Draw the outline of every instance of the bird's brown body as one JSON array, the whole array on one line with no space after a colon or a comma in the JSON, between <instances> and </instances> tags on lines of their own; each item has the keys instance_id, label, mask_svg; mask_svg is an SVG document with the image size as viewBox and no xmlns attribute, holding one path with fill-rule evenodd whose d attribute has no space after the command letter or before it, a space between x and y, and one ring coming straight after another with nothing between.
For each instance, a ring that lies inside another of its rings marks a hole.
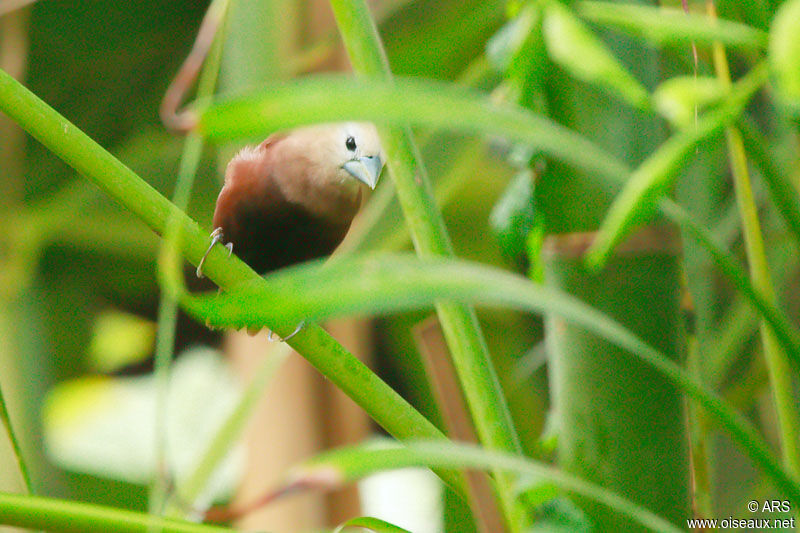
<instances>
[{"instance_id":1,"label":"bird's brown body","mask_svg":"<svg viewBox=\"0 0 800 533\"><path fill-rule=\"evenodd\" d=\"M226 170L225 183L218 197L213 222L215 228L222 228L222 242L233 244L233 252L258 272L263 273L297 263L329 255L344 238L360 205L361 189L351 170L345 170L345 164L354 164L361 159L376 159L380 171L379 145L372 125L351 124L312 127L272 136L256 147L245 148L231 160ZM376 175L364 181L374 187ZM363 148L359 148L355 139L361 140ZM362 152L375 155L362 157Z\"/></svg>"}]
</instances>

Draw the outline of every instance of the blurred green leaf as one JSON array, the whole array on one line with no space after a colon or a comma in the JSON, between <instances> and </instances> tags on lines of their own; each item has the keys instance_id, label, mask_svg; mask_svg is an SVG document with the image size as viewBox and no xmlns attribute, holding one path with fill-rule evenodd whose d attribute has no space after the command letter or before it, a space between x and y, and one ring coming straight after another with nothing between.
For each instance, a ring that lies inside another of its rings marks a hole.
<instances>
[{"instance_id":1,"label":"blurred green leaf","mask_svg":"<svg viewBox=\"0 0 800 533\"><path fill-rule=\"evenodd\" d=\"M487 43L487 54L498 70L504 74L506 82L494 89L493 96L502 95L502 99L517 103L534 111L542 113L547 109L546 96L544 90L544 83L547 76L547 68L550 64L546 53L542 31L542 11L537 4L529 3Z\"/></svg>"},{"instance_id":2,"label":"blurred green leaf","mask_svg":"<svg viewBox=\"0 0 800 533\"><path fill-rule=\"evenodd\" d=\"M680 170L685 166L692 151L701 141L721 131L725 126L738 119L750 99L766 80L767 71L764 64L760 64L737 83L720 106L701 117L695 126L676 133L636 169L622 191L618 195L608 212L596 238L587 254L588 264L598 267L605 263L617 244L628 234L635 225L648 219L654 212L660 199L668 192Z\"/></svg>"},{"instance_id":3,"label":"blurred green leaf","mask_svg":"<svg viewBox=\"0 0 800 533\"><path fill-rule=\"evenodd\" d=\"M584 512L567 498L559 497L544 502L535 509L535 522L527 533L591 533L594 528Z\"/></svg>"},{"instance_id":4,"label":"blurred green leaf","mask_svg":"<svg viewBox=\"0 0 800 533\"><path fill-rule=\"evenodd\" d=\"M769 59L776 81L779 96L793 114L800 115L800 56L800 0L789 0L781 6L773 20L769 40Z\"/></svg>"},{"instance_id":5,"label":"blurred green leaf","mask_svg":"<svg viewBox=\"0 0 800 533\"><path fill-rule=\"evenodd\" d=\"M12 494L0 492L0 515L4 524L37 530L91 533L107 533L111 531L134 533L150 533L155 530L165 533L234 533L233 529L172 519L166 519L149 514L133 512L116 508L60 499Z\"/></svg>"},{"instance_id":6,"label":"blurred green leaf","mask_svg":"<svg viewBox=\"0 0 800 533\"><path fill-rule=\"evenodd\" d=\"M372 531L376 533L411 533L406 530L382 520L372 517L358 517L349 520L337 527L333 533L344 533L351 529L364 529Z\"/></svg>"},{"instance_id":7,"label":"blurred green leaf","mask_svg":"<svg viewBox=\"0 0 800 533\"><path fill-rule=\"evenodd\" d=\"M787 496L800 498L800 486L781 467L752 425L658 351L605 315L562 292L536 285L524 278L507 272L452 259L437 258L415 259L400 254L369 257L335 259L322 266L319 261L293 267L268 275L262 283L241 285L227 293L212 295L194 295L183 293L181 287L173 286L183 307L196 318L218 327L239 328L278 324L287 329L302 320L318 319L347 314L368 312L378 314L428 307L441 300L450 299L471 304L502 305L512 308L557 315L599 335L647 362L702 406L711 418L715 419Z\"/></svg>"},{"instance_id":8,"label":"blurred green leaf","mask_svg":"<svg viewBox=\"0 0 800 533\"><path fill-rule=\"evenodd\" d=\"M543 29L547 50L551 58L573 76L589 83L601 86L615 93L634 107L640 109L648 109L650 105L648 92L642 85L622 64L611 52L605 44L596 36L569 10L557 2L550 2L545 9Z\"/></svg>"},{"instance_id":9,"label":"blurred green leaf","mask_svg":"<svg viewBox=\"0 0 800 533\"><path fill-rule=\"evenodd\" d=\"M723 98L727 90L716 77L679 76L667 80L660 84L654 92L653 97L656 110L676 128L684 128L693 124L701 110Z\"/></svg>"},{"instance_id":10,"label":"blurred green leaf","mask_svg":"<svg viewBox=\"0 0 800 533\"><path fill-rule=\"evenodd\" d=\"M370 443L366 445L343 448L322 454L295 468L289 476L288 485L309 483L324 486L337 486L345 482L355 481L375 472L412 466L425 466L434 468L457 469L501 470L538 480L547 480L564 490L576 493L603 504L630 517L647 528L663 532L677 532L681 530L648 510L624 498L609 490L563 472L543 463L511 454L490 451L471 445L452 442L438 443L419 441L400 446L387 443Z\"/></svg>"},{"instance_id":11,"label":"blurred green leaf","mask_svg":"<svg viewBox=\"0 0 800 533\"><path fill-rule=\"evenodd\" d=\"M487 40L503 22L504 0L402 0L407 3L380 23L380 33L393 73L398 75L442 79L453 79L468 63L481 54Z\"/></svg>"},{"instance_id":12,"label":"blurred green leaf","mask_svg":"<svg viewBox=\"0 0 800 533\"><path fill-rule=\"evenodd\" d=\"M533 172L529 170L521 170L509 184L501 197L495 205L489 219L490 225L498 240L502 250L509 258L518 259L525 253L528 234L533 227L535 217Z\"/></svg>"},{"instance_id":13,"label":"blurred green leaf","mask_svg":"<svg viewBox=\"0 0 800 533\"><path fill-rule=\"evenodd\" d=\"M581 136L543 117L517 106L495 104L479 92L438 82L395 78L392 82L337 76L315 76L274 85L264 90L216 102L200 113L197 129L212 140L224 140L236 138L257 138L271 131L315 122L358 119L386 123L408 122L415 125L457 130L473 133L501 135L510 140L525 143L569 164L598 176L615 178L628 172L623 164Z\"/></svg>"},{"instance_id":14,"label":"blurred green leaf","mask_svg":"<svg viewBox=\"0 0 800 533\"><path fill-rule=\"evenodd\" d=\"M716 41L728 46L738 46L756 48L763 48L766 44L766 35L761 31L741 23L723 20L712 21L706 16L683 12L679 9L619 3L592 1L581 1L576 3L579 16L597 24L622 30L630 34L642 37L650 44L710 44Z\"/></svg>"},{"instance_id":15,"label":"blurred green leaf","mask_svg":"<svg viewBox=\"0 0 800 533\"><path fill-rule=\"evenodd\" d=\"M499 71L504 72L508 70L515 55L519 52L533 27L534 23L534 16L538 13L531 9L522 12L510 20L504 25L487 41L486 48L486 53L487 57L494 68Z\"/></svg>"},{"instance_id":16,"label":"blurred green leaf","mask_svg":"<svg viewBox=\"0 0 800 533\"><path fill-rule=\"evenodd\" d=\"M112 310L108 310L100 314L95 320L92 337L88 351L90 365L95 370L106 373L115 371L125 366L142 361L152 354L155 340L155 323L132 314Z\"/></svg>"}]
</instances>

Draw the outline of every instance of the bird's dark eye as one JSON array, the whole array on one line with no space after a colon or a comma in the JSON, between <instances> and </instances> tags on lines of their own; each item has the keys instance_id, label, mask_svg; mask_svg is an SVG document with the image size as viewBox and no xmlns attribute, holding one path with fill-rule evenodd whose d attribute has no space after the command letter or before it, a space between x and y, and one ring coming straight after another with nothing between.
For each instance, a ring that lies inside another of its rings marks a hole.
<instances>
[{"instance_id":1,"label":"bird's dark eye","mask_svg":"<svg viewBox=\"0 0 800 533\"><path fill-rule=\"evenodd\" d=\"M355 139L351 136L346 139L346 144L345 142L346 148L350 151L355 151L357 146L356 143Z\"/></svg>"}]
</instances>

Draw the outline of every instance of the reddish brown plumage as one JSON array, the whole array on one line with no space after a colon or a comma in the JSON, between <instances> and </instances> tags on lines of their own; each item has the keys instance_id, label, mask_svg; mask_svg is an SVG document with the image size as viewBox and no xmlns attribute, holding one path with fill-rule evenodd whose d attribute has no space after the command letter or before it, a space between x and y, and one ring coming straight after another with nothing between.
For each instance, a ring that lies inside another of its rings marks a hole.
<instances>
[{"instance_id":1,"label":"reddish brown plumage","mask_svg":"<svg viewBox=\"0 0 800 533\"><path fill-rule=\"evenodd\" d=\"M342 138L342 125L305 128L291 133L272 136L256 147L245 148L228 164L224 185L219 195L214 216L214 227L222 229L224 243L233 243L233 252L260 273L330 254L343 239L359 207L361 192L358 182L342 169L344 156L338 146L351 136ZM358 131L364 133L366 125L358 125Z\"/></svg>"}]
</instances>

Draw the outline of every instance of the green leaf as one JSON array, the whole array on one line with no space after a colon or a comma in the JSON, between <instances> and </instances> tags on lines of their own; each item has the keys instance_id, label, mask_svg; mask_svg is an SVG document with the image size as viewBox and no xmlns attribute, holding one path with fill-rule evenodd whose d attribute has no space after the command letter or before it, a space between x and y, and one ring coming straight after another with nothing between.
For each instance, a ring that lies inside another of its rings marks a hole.
<instances>
[{"instance_id":1,"label":"green leaf","mask_svg":"<svg viewBox=\"0 0 800 533\"><path fill-rule=\"evenodd\" d=\"M165 533L234 533L232 529L216 526L192 523L187 521L163 518L153 515L103 506L50 498L19 495L0 492L0 523L35 530L58 531L80 531L84 533L106 533L110 531L134 533L148 533L155 530Z\"/></svg>"},{"instance_id":2,"label":"green leaf","mask_svg":"<svg viewBox=\"0 0 800 533\"><path fill-rule=\"evenodd\" d=\"M529 3L487 43L487 56L505 76L506 82L494 91L494 96L503 90L505 98L537 112L543 112L547 107L547 99L544 88L544 83L547 77L547 69L550 65L545 48L542 32L542 11L537 4Z\"/></svg>"},{"instance_id":3,"label":"green leaf","mask_svg":"<svg viewBox=\"0 0 800 533\"><path fill-rule=\"evenodd\" d=\"M453 443L439 444L431 442L411 442L402 446L385 444L378 446L371 444L338 449L321 455L294 469L289 478L289 485L307 480L335 485L356 480L378 471L415 466L449 469L461 469L498 470L516 474L524 479L547 480L562 489L576 493L605 505L630 517L647 528L664 532L677 532L681 529L654 514L650 511L624 498L609 490L566 473L540 462L505 453L493 452L468 444Z\"/></svg>"},{"instance_id":4,"label":"green leaf","mask_svg":"<svg viewBox=\"0 0 800 533\"><path fill-rule=\"evenodd\" d=\"M667 80L660 84L654 92L653 97L656 110L676 128L690 127L696 119L697 113L709 105L717 102L723 98L728 91L716 77L679 76Z\"/></svg>"},{"instance_id":5,"label":"green leaf","mask_svg":"<svg viewBox=\"0 0 800 533\"><path fill-rule=\"evenodd\" d=\"M585 513L567 498L559 497L542 503L535 510L535 522L527 533L589 533L593 531L592 525Z\"/></svg>"},{"instance_id":6,"label":"green leaf","mask_svg":"<svg viewBox=\"0 0 800 533\"><path fill-rule=\"evenodd\" d=\"M800 499L800 486L784 472L754 428L713 394L688 376L684 370L607 316L561 292L534 284L523 277L500 270L452 259L430 258L424 260L414 259L407 255L385 255L331 260L322 267L318 262L298 266L271 274L262 283L246 285L219 295L182 295L179 300L191 315L221 327L258 327L266 323L293 325L304 319L319 319L346 314L361 313L383 314L432 306L434 302L449 299L467 303L501 306L540 313L552 313L602 336L650 364L701 405L726 431L787 496Z\"/></svg>"},{"instance_id":7,"label":"green leaf","mask_svg":"<svg viewBox=\"0 0 800 533\"><path fill-rule=\"evenodd\" d=\"M381 124L409 123L413 125L455 130L482 135L499 135L509 140L526 144L588 173L615 179L629 172L624 164L582 136L563 127L548 119L517 106L493 104L483 93L439 82L396 78L392 81L335 76L314 76L281 83L241 96L218 101L199 112L198 128L202 134L216 141L240 138L260 138L273 131L316 122L344 120L369 120Z\"/></svg>"},{"instance_id":8,"label":"green leaf","mask_svg":"<svg viewBox=\"0 0 800 533\"><path fill-rule=\"evenodd\" d=\"M699 119L696 125L676 133L663 144L634 171L631 177L610 208L594 242L587 254L587 263L596 267L603 265L615 248L636 225L647 220L655 211L659 200L669 191L681 169L688 163L690 154L701 141L719 132L726 126L739 118L751 96L765 82L767 71L761 63L737 83L722 104Z\"/></svg>"},{"instance_id":9,"label":"green leaf","mask_svg":"<svg viewBox=\"0 0 800 533\"><path fill-rule=\"evenodd\" d=\"M526 8L500 28L486 43L486 55L493 67L499 71L504 72L511 66L512 61L524 44L535 22L533 18L535 11Z\"/></svg>"},{"instance_id":10,"label":"green leaf","mask_svg":"<svg viewBox=\"0 0 800 533\"><path fill-rule=\"evenodd\" d=\"M102 372L112 372L126 366L143 360L152 354L155 340L155 324L149 320L127 313L109 310L100 314L95 321L88 353L92 367Z\"/></svg>"},{"instance_id":11,"label":"green leaf","mask_svg":"<svg viewBox=\"0 0 800 533\"><path fill-rule=\"evenodd\" d=\"M546 6L543 29L546 46L551 59L578 79L612 90L634 107L645 110L650 107L648 91L622 64L610 51L606 45L566 8L557 2L551 2Z\"/></svg>"},{"instance_id":12,"label":"green leaf","mask_svg":"<svg viewBox=\"0 0 800 533\"><path fill-rule=\"evenodd\" d=\"M774 74L779 96L794 115L800 115L800 61L797 60L800 56L800 0L789 0L782 5L773 20L769 38L769 60Z\"/></svg>"},{"instance_id":13,"label":"green leaf","mask_svg":"<svg viewBox=\"0 0 800 533\"><path fill-rule=\"evenodd\" d=\"M358 517L349 520L337 527L333 533L343 533L352 528L357 528L366 529L378 533L411 533L407 530L384 521L373 517Z\"/></svg>"},{"instance_id":14,"label":"green leaf","mask_svg":"<svg viewBox=\"0 0 800 533\"><path fill-rule=\"evenodd\" d=\"M528 234L533 227L535 215L534 210L534 177L531 170L521 170L509 184L501 197L495 205L490 215L490 226L498 239L502 250L508 257L516 259L522 256L525 251Z\"/></svg>"},{"instance_id":15,"label":"green leaf","mask_svg":"<svg viewBox=\"0 0 800 533\"><path fill-rule=\"evenodd\" d=\"M679 9L607 2L583 1L577 3L577 9L580 16L592 22L605 26L619 29L635 36L640 36L652 44L689 44L693 43L708 44L719 42L727 46L738 47L763 48L766 44L766 35L761 31L744 24L723 20L712 21L707 16L686 13Z\"/></svg>"}]
</instances>

